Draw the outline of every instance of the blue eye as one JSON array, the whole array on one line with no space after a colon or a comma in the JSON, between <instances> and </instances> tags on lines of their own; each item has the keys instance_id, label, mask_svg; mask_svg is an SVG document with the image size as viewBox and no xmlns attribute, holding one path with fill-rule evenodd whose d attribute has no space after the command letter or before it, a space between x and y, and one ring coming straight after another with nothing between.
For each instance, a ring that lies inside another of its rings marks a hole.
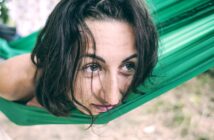
<instances>
[{"instance_id":1,"label":"blue eye","mask_svg":"<svg viewBox=\"0 0 214 140\"><path fill-rule=\"evenodd\" d=\"M99 64L95 63L91 63L89 64L85 64L87 65L83 66L82 70L87 73L99 73L97 72L101 71L101 66Z\"/></svg>"},{"instance_id":2,"label":"blue eye","mask_svg":"<svg viewBox=\"0 0 214 140\"><path fill-rule=\"evenodd\" d=\"M135 73L136 69L136 64L133 62L126 62L126 63L122 65L121 70L122 73L126 75L133 75Z\"/></svg>"}]
</instances>

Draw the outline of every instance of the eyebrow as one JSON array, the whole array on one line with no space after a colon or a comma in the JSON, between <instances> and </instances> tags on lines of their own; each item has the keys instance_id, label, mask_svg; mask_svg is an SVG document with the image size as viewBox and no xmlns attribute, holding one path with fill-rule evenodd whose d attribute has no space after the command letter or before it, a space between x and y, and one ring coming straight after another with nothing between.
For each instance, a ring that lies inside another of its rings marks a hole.
<instances>
[{"instance_id":1,"label":"eyebrow","mask_svg":"<svg viewBox=\"0 0 214 140\"><path fill-rule=\"evenodd\" d=\"M91 59L96 59L103 62L104 63L106 63L104 59L101 57L94 54L86 54L84 55L80 58L86 57L93 58Z\"/></svg>"},{"instance_id":2,"label":"eyebrow","mask_svg":"<svg viewBox=\"0 0 214 140\"><path fill-rule=\"evenodd\" d=\"M106 61L101 57L94 54L86 54L81 57L81 58L86 57L93 58L91 59L96 59L104 63L106 63ZM134 55L131 55L123 60L122 63L123 63L133 58L137 57L137 54L132 54Z\"/></svg>"},{"instance_id":3,"label":"eyebrow","mask_svg":"<svg viewBox=\"0 0 214 140\"><path fill-rule=\"evenodd\" d=\"M137 56L137 54L134 54L124 59L122 62L123 63L133 58L136 58Z\"/></svg>"}]
</instances>

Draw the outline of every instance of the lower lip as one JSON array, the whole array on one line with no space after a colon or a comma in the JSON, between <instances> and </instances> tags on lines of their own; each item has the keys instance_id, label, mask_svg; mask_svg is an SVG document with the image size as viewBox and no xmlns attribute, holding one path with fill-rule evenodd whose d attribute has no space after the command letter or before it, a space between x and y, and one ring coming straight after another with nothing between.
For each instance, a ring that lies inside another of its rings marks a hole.
<instances>
[{"instance_id":1,"label":"lower lip","mask_svg":"<svg viewBox=\"0 0 214 140\"><path fill-rule=\"evenodd\" d=\"M105 107L101 107L103 106L93 104L94 107L98 110L100 111L98 112L106 112L111 109L113 108L113 106Z\"/></svg>"}]
</instances>

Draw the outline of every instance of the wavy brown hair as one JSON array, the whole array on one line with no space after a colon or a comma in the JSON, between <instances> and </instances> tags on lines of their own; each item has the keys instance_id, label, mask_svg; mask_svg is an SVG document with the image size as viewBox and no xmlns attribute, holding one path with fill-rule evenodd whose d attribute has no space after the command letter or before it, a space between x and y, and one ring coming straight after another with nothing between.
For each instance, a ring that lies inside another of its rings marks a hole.
<instances>
[{"instance_id":1,"label":"wavy brown hair","mask_svg":"<svg viewBox=\"0 0 214 140\"><path fill-rule=\"evenodd\" d=\"M31 57L33 63L36 65L37 69L43 71L36 83L36 95L38 102L54 115L60 116L64 116L68 115L73 106L74 102L82 106L91 114L90 110L79 103L74 96L74 84L76 77L76 72L79 70L80 58L86 51L89 38L93 40L94 46L94 50L96 50L96 43L91 32L85 22L88 19L103 21L111 19L128 23L133 29L135 36L135 45L137 52L137 68L131 84L128 89L128 91L136 91L138 94L137 86L143 83L151 74L153 69L157 62L158 39L156 29L151 19L147 9L142 0L61 0L50 15L45 26L41 31L38 37L35 48L33 49Z\"/></svg>"}]
</instances>

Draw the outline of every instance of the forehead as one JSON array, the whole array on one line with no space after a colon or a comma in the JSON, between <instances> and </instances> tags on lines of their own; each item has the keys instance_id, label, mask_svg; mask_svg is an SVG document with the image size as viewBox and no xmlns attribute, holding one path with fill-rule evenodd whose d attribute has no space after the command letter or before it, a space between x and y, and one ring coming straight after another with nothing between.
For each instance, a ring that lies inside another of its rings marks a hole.
<instances>
[{"instance_id":1,"label":"forehead","mask_svg":"<svg viewBox=\"0 0 214 140\"><path fill-rule=\"evenodd\" d=\"M88 27L93 35L96 45L96 55L103 56L101 57L111 59L123 57L123 58L133 54L136 53L135 43L135 39L132 27L127 23L125 22L114 20L106 20L102 21L96 20L86 20L86 23ZM92 43L93 42L89 41L88 52L86 53L92 53L94 52L93 48Z\"/></svg>"}]
</instances>

